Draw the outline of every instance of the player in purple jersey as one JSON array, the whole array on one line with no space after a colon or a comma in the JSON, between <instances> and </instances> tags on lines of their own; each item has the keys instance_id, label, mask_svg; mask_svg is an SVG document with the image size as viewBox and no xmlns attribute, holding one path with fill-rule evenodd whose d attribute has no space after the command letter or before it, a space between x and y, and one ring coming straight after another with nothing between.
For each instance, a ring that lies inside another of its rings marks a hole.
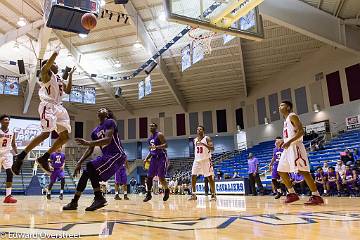
<instances>
[{"instance_id":1,"label":"player in purple jersey","mask_svg":"<svg viewBox=\"0 0 360 240\"><path fill-rule=\"evenodd\" d=\"M50 155L51 165L53 169L51 173L50 180L50 182L47 189L47 199L51 201L51 190L53 186L53 184L58 180L62 181L61 182L61 188L59 198L61 200L63 200L63 194L65 183L65 175L64 171L65 163L65 154L61 152L61 147L59 147L56 151Z\"/></svg>"},{"instance_id":2,"label":"player in purple jersey","mask_svg":"<svg viewBox=\"0 0 360 240\"><path fill-rule=\"evenodd\" d=\"M78 201L82 193L85 189L88 181L90 179L95 195L93 203L84 210L87 211L93 211L103 207L108 203L101 192L99 181L108 181L124 163L127 158L122 145L119 139L117 126L112 112L106 108L100 108L98 112L99 125L94 129L91 135L92 141L88 141L84 139L75 139L78 144L83 146L87 146L88 148L78 162L74 171L74 175L77 175L80 171L82 163L92 154L96 146L100 147L102 152L102 156L98 156L97 158L88 162L79 180L74 197L70 203L63 207L63 210L76 210L78 206Z\"/></svg>"},{"instance_id":3,"label":"player in purple jersey","mask_svg":"<svg viewBox=\"0 0 360 240\"><path fill-rule=\"evenodd\" d=\"M328 193L329 193L331 196L335 189L336 189L339 197L341 196L340 183L341 179L339 173L336 172L334 167L329 167L328 170L327 177L327 181L326 185Z\"/></svg>"},{"instance_id":4,"label":"player in purple jersey","mask_svg":"<svg viewBox=\"0 0 360 240\"><path fill-rule=\"evenodd\" d=\"M320 193L321 193L323 189L324 195L327 195L326 183L327 177L327 173L324 173L323 168L319 166L316 171L314 180Z\"/></svg>"},{"instance_id":5,"label":"player in purple jersey","mask_svg":"<svg viewBox=\"0 0 360 240\"><path fill-rule=\"evenodd\" d=\"M269 166L269 168L272 173L272 181L275 191L276 189L276 194L275 199L279 199L282 195L281 188L279 181L280 180L280 176L277 171L277 169L281 155L283 151L284 150L280 147L283 143L283 141L281 137L276 137L275 142L275 147L273 150L273 156Z\"/></svg>"},{"instance_id":6,"label":"player in purple jersey","mask_svg":"<svg viewBox=\"0 0 360 240\"><path fill-rule=\"evenodd\" d=\"M357 177L356 175L356 171L351 169L349 165L346 165L345 171L343 179L343 188L347 190L349 195L352 196L356 196L355 189L355 185Z\"/></svg>"},{"instance_id":7,"label":"player in purple jersey","mask_svg":"<svg viewBox=\"0 0 360 240\"><path fill-rule=\"evenodd\" d=\"M127 174L126 172L129 168L127 159L124 164L119 169L115 174L115 195L114 199L117 200L121 200L121 198L119 195L119 189L121 185L124 193L124 200L129 200L128 196L127 195Z\"/></svg>"},{"instance_id":8,"label":"player in purple jersey","mask_svg":"<svg viewBox=\"0 0 360 240\"><path fill-rule=\"evenodd\" d=\"M168 165L168 161L166 149L168 145L164 136L162 133L157 131L157 124L155 123L150 124L150 129L151 135L148 140L149 148L149 153L144 161L145 163L150 160L150 165L148 173L147 184L147 193L145 199L142 201L146 202L152 199L151 191L153 183L153 177L158 176L164 190L165 188L164 194L163 201L167 201L169 197L170 191L168 187L168 184L165 178L166 173Z\"/></svg>"}]
</instances>

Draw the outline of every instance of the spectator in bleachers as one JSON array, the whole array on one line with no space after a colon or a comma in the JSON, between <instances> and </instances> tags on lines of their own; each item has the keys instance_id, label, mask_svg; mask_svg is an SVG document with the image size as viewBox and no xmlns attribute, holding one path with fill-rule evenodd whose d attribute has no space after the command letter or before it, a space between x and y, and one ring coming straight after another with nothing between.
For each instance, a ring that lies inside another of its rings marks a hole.
<instances>
[{"instance_id":1,"label":"spectator in bleachers","mask_svg":"<svg viewBox=\"0 0 360 240\"><path fill-rule=\"evenodd\" d=\"M322 169L324 173L327 173L328 172L329 164L328 166L328 161L324 161Z\"/></svg>"},{"instance_id":2,"label":"spectator in bleachers","mask_svg":"<svg viewBox=\"0 0 360 240\"><path fill-rule=\"evenodd\" d=\"M336 172L334 167L329 167L327 177L327 188L328 194L332 195L335 191L336 190L339 197L341 196L341 192L340 185L341 179L338 172Z\"/></svg>"},{"instance_id":3,"label":"spectator in bleachers","mask_svg":"<svg viewBox=\"0 0 360 240\"><path fill-rule=\"evenodd\" d=\"M236 171L235 171L232 177L232 179L235 179L240 177Z\"/></svg>"},{"instance_id":4,"label":"spectator in bleachers","mask_svg":"<svg viewBox=\"0 0 360 240\"><path fill-rule=\"evenodd\" d=\"M340 153L341 160L342 160L345 165L350 165L354 163L354 159L353 155L350 150L351 149L346 149L345 152Z\"/></svg>"},{"instance_id":5,"label":"spectator in bleachers","mask_svg":"<svg viewBox=\"0 0 360 240\"><path fill-rule=\"evenodd\" d=\"M220 170L218 170L217 173L217 179L220 180L223 178L224 173Z\"/></svg>"},{"instance_id":6,"label":"spectator in bleachers","mask_svg":"<svg viewBox=\"0 0 360 240\"><path fill-rule=\"evenodd\" d=\"M326 182L326 178L327 180L326 174L320 166L319 166L316 171L314 179L320 194L324 194L327 195Z\"/></svg>"},{"instance_id":7,"label":"spectator in bleachers","mask_svg":"<svg viewBox=\"0 0 360 240\"><path fill-rule=\"evenodd\" d=\"M344 165L342 160L337 160L337 163L335 167L335 171L339 174L342 179L345 172L345 165Z\"/></svg>"},{"instance_id":8,"label":"spectator in bleachers","mask_svg":"<svg viewBox=\"0 0 360 240\"><path fill-rule=\"evenodd\" d=\"M132 177L129 183L130 183L130 193L135 193L135 190L137 182L135 178L133 177Z\"/></svg>"},{"instance_id":9,"label":"spectator in bleachers","mask_svg":"<svg viewBox=\"0 0 360 240\"><path fill-rule=\"evenodd\" d=\"M291 175L290 179L292 182L295 192L301 195L305 195L307 191L306 190L306 185L305 181L304 176L298 173L291 173Z\"/></svg>"},{"instance_id":10,"label":"spectator in bleachers","mask_svg":"<svg viewBox=\"0 0 360 240\"><path fill-rule=\"evenodd\" d=\"M355 148L353 149L353 153L354 159L355 161L360 160L360 153L359 149Z\"/></svg>"},{"instance_id":11,"label":"spectator in bleachers","mask_svg":"<svg viewBox=\"0 0 360 240\"><path fill-rule=\"evenodd\" d=\"M346 165L346 168L343 180L343 188L347 190L349 195L352 196L356 196L355 189L355 185L357 177L356 175L356 171L351 169L349 165Z\"/></svg>"},{"instance_id":12,"label":"spectator in bleachers","mask_svg":"<svg viewBox=\"0 0 360 240\"><path fill-rule=\"evenodd\" d=\"M260 194L262 194L264 193L264 189L260 179L259 170L259 162L257 158L255 157L254 157L253 153L249 153L248 158L248 169L249 177L250 191L253 196L257 195L257 192L255 186L255 182L259 190Z\"/></svg>"}]
</instances>

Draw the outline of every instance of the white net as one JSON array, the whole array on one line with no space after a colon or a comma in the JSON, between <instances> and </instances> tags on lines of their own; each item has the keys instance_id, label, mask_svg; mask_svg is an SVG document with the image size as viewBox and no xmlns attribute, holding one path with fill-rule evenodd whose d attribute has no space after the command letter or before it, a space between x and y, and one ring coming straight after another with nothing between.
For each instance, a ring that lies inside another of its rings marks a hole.
<instances>
[{"instance_id":1,"label":"white net","mask_svg":"<svg viewBox=\"0 0 360 240\"><path fill-rule=\"evenodd\" d=\"M197 46L202 48L205 54L211 54L212 49L211 46L211 42L213 38L215 35L215 33L210 31L198 28L192 28L189 33L189 37L192 39L193 45L193 46Z\"/></svg>"}]
</instances>

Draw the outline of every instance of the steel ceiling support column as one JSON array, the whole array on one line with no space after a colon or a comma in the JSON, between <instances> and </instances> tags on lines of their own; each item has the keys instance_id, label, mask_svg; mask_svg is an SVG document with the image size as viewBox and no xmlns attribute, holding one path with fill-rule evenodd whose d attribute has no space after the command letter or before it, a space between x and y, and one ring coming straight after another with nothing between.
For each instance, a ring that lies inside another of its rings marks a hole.
<instances>
[{"instance_id":1,"label":"steel ceiling support column","mask_svg":"<svg viewBox=\"0 0 360 240\"><path fill-rule=\"evenodd\" d=\"M140 17L134 6L130 0L124 7L127 12L130 16L131 21L133 26L138 27L138 36L147 51L152 55L157 52L157 48L153 40L147 30L145 25L143 21ZM187 106L182 94L178 89L175 82L170 73L163 59L160 56L158 63L161 74L165 82L168 86L178 104L179 104L186 113L187 110Z\"/></svg>"},{"instance_id":2,"label":"steel ceiling support column","mask_svg":"<svg viewBox=\"0 0 360 240\"><path fill-rule=\"evenodd\" d=\"M265 19L298 32L302 34L323 42L329 45L358 54L360 53L360 31L354 27L344 24L344 21L323 11L298 0L284 0L280 1L276 0L266 0L259 7L261 13Z\"/></svg>"}]
</instances>

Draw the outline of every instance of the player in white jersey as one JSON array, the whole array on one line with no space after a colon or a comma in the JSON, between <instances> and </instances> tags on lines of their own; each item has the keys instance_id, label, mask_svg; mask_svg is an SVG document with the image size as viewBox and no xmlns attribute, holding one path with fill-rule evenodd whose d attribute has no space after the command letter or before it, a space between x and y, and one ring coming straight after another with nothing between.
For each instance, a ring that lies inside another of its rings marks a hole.
<instances>
[{"instance_id":1,"label":"player in white jersey","mask_svg":"<svg viewBox=\"0 0 360 240\"><path fill-rule=\"evenodd\" d=\"M12 150L14 154L17 154L17 148L15 142L15 136L13 132L9 129L10 117L7 115L2 115L0 118L1 127L0 130L0 170L2 166L6 172L6 196L3 202L6 203L15 203L18 201L12 197L11 193L13 178L13 174L11 169L13 162L13 156L11 152Z\"/></svg>"},{"instance_id":2,"label":"player in white jersey","mask_svg":"<svg viewBox=\"0 0 360 240\"><path fill-rule=\"evenodd\" d=\"M197 176L202 175L209 180L211 192L211 200L216 200L215 188L214 173L213 166L211 160L211 153L214 149L213 143L210 137L206 136L204 132L205 130L203 126L197 126L197 136L194 140L194 148L195 156L192 168L192 197L188 200L197 200L196 191L196 186Z\"/></svg>"},{"instance_id":3,"label":"player in white jersey","mask_svg":"<svg viewBox=\"0 0 360 240\"><path fill-rule=\"evenodd\" d=\"M50 154L54 152L68 141L70 131L71 133L70 119L66 109L62 105L62 99L63 93L70 94L72 86L72 75L76 69L74 66L69 73L69 79L67 84L64 83L62 78L57 75L58 71L58 67L55 62L55 60L59 53L60 48L57 48L48 60L43 60L40 78L40 85L39 96L41 101L38 110L40 116L43 132L38 136L33 139L30 143L20 154L15 157L15 161L12 167L12 170L15 175L19 175L23 161L28 153L42 142L49 137L51 132L55 130L59 136L49 150L42 156L37 159L37 161L43 170L49 173L51 169L48 161Z\"/></svg>"},{"instance_id":4,"label":"player in white jersey","mask_svg":"<svg viewBox=\"0 0 360 240\"><path fill-rule=\"evenodd\" d=\"M312 193L311 197L304 205L319 205L324 203L323 199L321 198L316 186L315 182L310 173L310 168L306 150L303 141L304 129L299 117L292 111L293 106L291 102L287 101L283 101L279 106L279 110L285 119L284 123L283 134L284 143L283 146L284 150L280 158L278 168L277 170L289 192L289 193L286 197L285 203L291 203L300 199L295 192L289 177L289 172L299 173L304 176L306 182Z\"/></svg>"}]
</instances>

